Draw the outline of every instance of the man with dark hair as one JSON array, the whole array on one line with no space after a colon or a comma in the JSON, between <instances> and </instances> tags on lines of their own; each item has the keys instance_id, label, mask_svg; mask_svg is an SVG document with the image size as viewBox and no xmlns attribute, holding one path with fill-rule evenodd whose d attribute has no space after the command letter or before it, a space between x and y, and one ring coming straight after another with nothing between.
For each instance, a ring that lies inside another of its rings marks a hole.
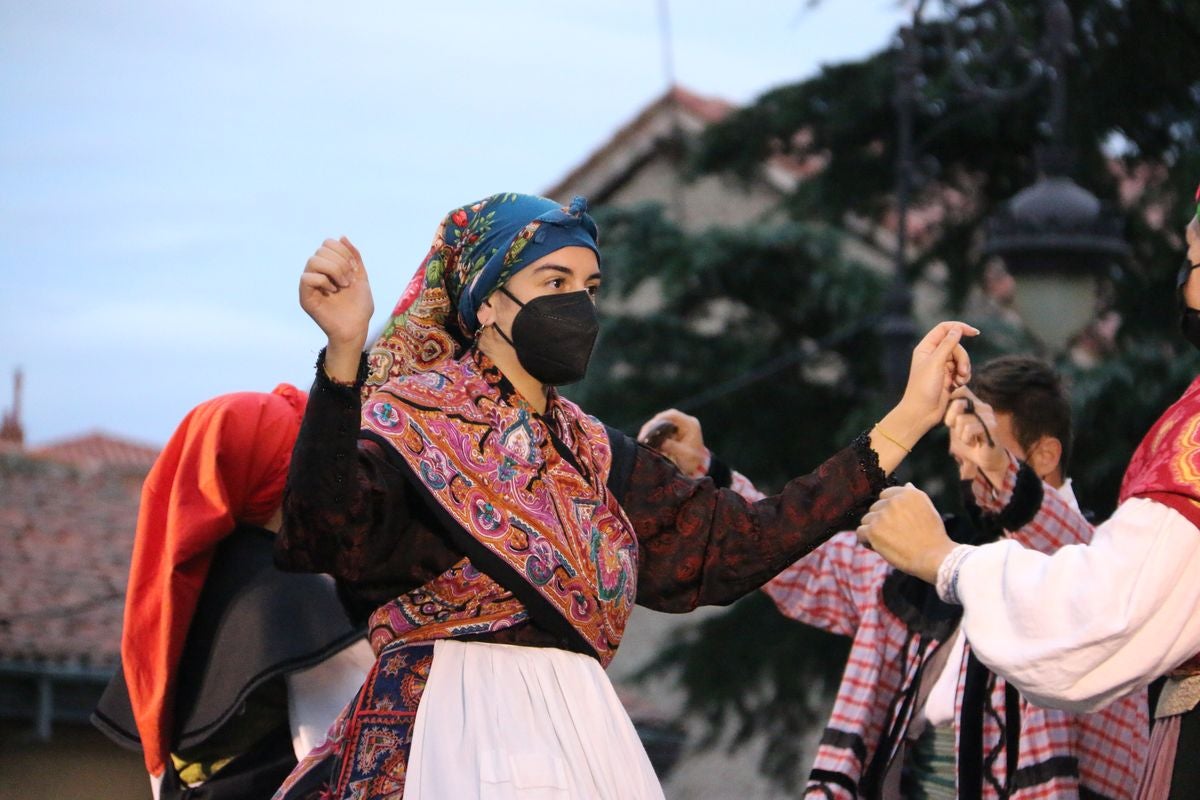
<instances>
[{"instance_id":1,"label":"man with dark hair","mask_svg":"<svg viewBox=\"0 0 1200 800\"><path fill-rule=\"evenodd\" d=\"M995 415L997 430L991 432L1004 441L1016 441L1024 455L1024 460L1038 476L1056 488L1061 488L1069 467L1073 435L1070 402L1060 377L1046 362L1027 356L1003 356L988 362L971 381L971 388L975 395L990 405Z\"/></svg>"},{"instance_id":2,"label":"man with dark hair","mask_svg":"<svg viewBox=\"0 0 1200 800\"><path fill-rule=\"evenodd\" d=\"M959 631L960 609L942 602L929 586L898 571L858 541L851 530L837 535L763 587L784 615L854 640L840 690L805 791L806 796L837 798L904 797L984 798L1083 797L1128 798L1134 796L1148 745L1146 700L1143 692L1092 715L1036 708L974 658ZM973 409L992 437L1028 464L1025 477L1009 505L998 513L983 513L971 502L970 483L977 469L957 453L953 434L951 451L967 484L968 518L947 517L947 527L960 542L988 542L1023 527L1043 503L1043 491L1078 508L1064 469L1071 442L1071 408L1059 376L1045 362L1026 356L1005 356L985 364L973 375ZM663 412L644 426L643 435L663 420L675 423L676 433L663 444L663 452L682 463L707 461L697 420L675 412ZM1043 527L1013 537L1023 545L1046 552L1087 539ZM731 474L732 488L752 497L756 490L739 474L715 462L707 468L711 475Z\"/></svg>"}]
</instances>

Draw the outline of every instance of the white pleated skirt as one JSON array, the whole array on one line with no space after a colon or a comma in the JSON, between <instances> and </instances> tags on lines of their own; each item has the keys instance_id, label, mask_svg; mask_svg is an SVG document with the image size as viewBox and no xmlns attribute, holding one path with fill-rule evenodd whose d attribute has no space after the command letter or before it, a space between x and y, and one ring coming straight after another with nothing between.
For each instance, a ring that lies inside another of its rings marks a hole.
<instances>
[{"instance_id":1,"label":"white pleated skirt","mask_svg":"<svg viewBox=\"0 0 1200 800\"><path fill-rule=\"evenodd\" d=\"M443 640L436 642L431 672L416 714L404 800L576 800L583 797L607 800L662 800L664 794L630 719L600 664L594 658L558 649Z\"/></svg>"}]
</instances>

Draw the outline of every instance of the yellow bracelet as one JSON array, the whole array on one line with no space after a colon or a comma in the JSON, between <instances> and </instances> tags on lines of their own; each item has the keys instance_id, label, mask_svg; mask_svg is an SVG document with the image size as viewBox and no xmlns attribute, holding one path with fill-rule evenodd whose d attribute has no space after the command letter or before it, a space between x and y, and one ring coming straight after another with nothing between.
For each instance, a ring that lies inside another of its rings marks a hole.
<instances>
[{"instance_id":1,"label":"yellow bracelet","mask_svg":"<svg viewBox=\"0 0 1200 800\"><path fill-rule=\"evenodd\" d=\"M907 447L884 431L878 423L873 428L884 438L904 450L910 455L912 452L911 448Z\"/></svg>"}]
</instances>

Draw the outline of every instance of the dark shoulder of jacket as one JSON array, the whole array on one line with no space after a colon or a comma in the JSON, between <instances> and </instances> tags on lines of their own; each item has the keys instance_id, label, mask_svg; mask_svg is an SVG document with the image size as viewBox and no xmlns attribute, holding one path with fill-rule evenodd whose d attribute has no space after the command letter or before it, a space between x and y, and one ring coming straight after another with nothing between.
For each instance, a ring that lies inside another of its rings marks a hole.
<instances>
[{"instance_id":1,"label":"dark shoulder of jacket","mask_svg":"<svg viewBox=\"0 0 1200 800\"><path fill-rule=\"evenodd\" d=\"M629 487L637 452L636 440L617 429L605 424L605 428L612 452L612 463L608 474L607 485L610 492L619 504L623 503Z\"/></svg>"}]
</instances>

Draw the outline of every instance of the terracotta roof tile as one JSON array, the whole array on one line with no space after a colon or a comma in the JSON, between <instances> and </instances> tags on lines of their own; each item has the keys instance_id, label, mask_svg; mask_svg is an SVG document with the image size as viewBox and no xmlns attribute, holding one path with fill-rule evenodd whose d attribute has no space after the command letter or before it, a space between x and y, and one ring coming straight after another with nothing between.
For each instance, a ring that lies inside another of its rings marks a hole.
<instances>
[{"instance_id":1,"label":"terracotta roof tile","mask_svg":"<svg viewBox=\"0 0 1200 800\"><path fill-rule=\"evenodd\" d=\"M722 119L737 107L723 99L703 97L676 85L648 104L630 121L616 130L609 138L596 148L577 166L544 193L548 196L558 198L569 187L576 186L583 177L592 173L615 154L633 146L645 147L653 144L653 137L645 139L659 122L662 115L675 108L692 118L696 126L701 128Z\"/></svg>"},{"instance_id":2,"label":"terracotta roof tile","mask_svg":"<svg viewBox=\"0 0 1200 800\"><path fill-rule=\"evenodd\" d=\"M49 460L87 470L115 468L149 470L158 454L158 448L122 439L97 431L35 448L28 452L34 458Z\"/></svg>"},{"instance_id":3,"label":"terracotta roof tile","mask_svg":"<svg viewBox=\"0 0 1200 800\"><path fill-rule=\"evenodd\" d=\"M94 434L27 453L0 453L0 576L0 661L108 667L117 663L124 599L141 485L155 452L152 448Z\"/></svg>"},{"instance_id":4,"label":"terracotta roof tile","mask_svg":"<svg viewBox=\"0 0 1200 800\"><path fill-rule=\"evenodd\" d=\"M711 123L717 122L723 119L738 106L721 98L704 97L676 84L659 103L668 98L674 100L676 104L706 122Z\"/></svg>"},{"instance_id":5,"label":"terracotta roof tile","mask_svg":"<svg viewBox=\"0 0 1200 800\"><path fill-rule=\"evenodd\" d=\"M639 158L654 148L659 138L665 135L675 125L692 135L724 119L739 106L720 98L705 97L681 86L676 85L652 101L596 148L577 166L544 192L547 196L559 198L583 185L592 185L589 198L595 203L602 203L612 187L607 184L622 179L623 169L639 162ZM778 154L768 159L767 179L786 192L798 181L808 177L823 168L825 161L822 155L806 155L798 158L788 154ZM603 179L596 178L611 172L615 173Z\"/></svg>"}]
</instances>

